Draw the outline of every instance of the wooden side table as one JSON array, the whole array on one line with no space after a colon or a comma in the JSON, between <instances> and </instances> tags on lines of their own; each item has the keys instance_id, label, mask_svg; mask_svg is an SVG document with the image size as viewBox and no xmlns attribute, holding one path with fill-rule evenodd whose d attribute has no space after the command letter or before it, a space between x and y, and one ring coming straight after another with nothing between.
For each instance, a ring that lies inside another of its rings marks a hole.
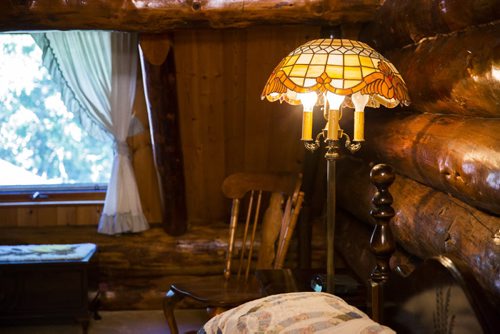
<instances>
[{"instance_id":1,"label":"wooden side table","mask_svg":"<svg viewBox=\"0 0 500 334\"><path fill-rule=\"evenodd\" d=\"M256 275L262 286L263 292L267 295L290 292L317 291L325 291L326 286L326 282L323 277L325 273L321 270L305 269L307 270L297 269L261 269L256 271ZM344 299L347 303L360 309L365 312L367 308L367 290L365 286L353 278L352 274L343 269L337 269L335 277L335 295ZM319 289L323 283L323 289Z\"/></svg>"},{"instance_id":2,"label":"wooden side table","mask_svg":"<svg viewBox=\"0 0 500 334\"><path fill-rule=\"evenodd\" d=\"M86 243L88 252L78 259L67 259L55 257L49 260L6 260L0 256L0 325L33 324L52 324L67 321L76 321L82 324L83 333L87 333L90 317L88 298L88 264L96 250L96 246L90 247ZM0 255L5 253L5 247L26 247L24 246L0 246Z\"/></svg>"}]
</instances>

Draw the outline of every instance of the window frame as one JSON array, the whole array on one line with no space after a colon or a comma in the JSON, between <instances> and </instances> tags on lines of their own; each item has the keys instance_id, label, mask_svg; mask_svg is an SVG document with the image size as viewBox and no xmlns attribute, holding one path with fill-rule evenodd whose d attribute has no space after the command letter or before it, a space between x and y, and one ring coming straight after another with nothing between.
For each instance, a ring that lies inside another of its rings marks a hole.
<instances>
[{"instance_id":1,"label":"window frame","mask_svg":"<svg viewBox=\"0 0 500 334\"><path fill-rule=\"evenodd\" d=\"M27 206L64 205L73 205L104 204L105 197L107 189L107 185L103 184L87 185L88 184L70 185L58 185L9 186L0 186L0 207Z\"/></svg>"},{"instance_id":2,"label":"window frame","mask_svg":"<svg viewBox=\"0 0 500 334\"><path fill-rule=\"evenodd\" d=\"M91 204L103 204L107 189L107 183L69 183L47 184L38 184L4 185L0 184L0 207L44 205L60 205ZM16 34L29 35L29 32L19 31L21 32L11 32L7 31L2 33L13 35Z\"/></svg>"}]
</instances>

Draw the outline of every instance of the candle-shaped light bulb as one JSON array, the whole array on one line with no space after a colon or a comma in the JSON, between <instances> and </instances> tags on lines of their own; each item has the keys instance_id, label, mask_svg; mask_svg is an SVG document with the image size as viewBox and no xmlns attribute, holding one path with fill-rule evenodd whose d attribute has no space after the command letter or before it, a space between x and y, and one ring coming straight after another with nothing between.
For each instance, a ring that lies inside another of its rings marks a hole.
<instances>
[{"instance_id":1,"label":"candle-shaped light bulb","mask_svg":"<svg viewBox=\"0 0 500 334\"><path fill-rule=\"evenodd\" d=\"M340 106L344 100L345 96L335 94L331 92L327 92L326 97L328 101L329 109L328 115L327 138L329 140L339 140L339 133L340 125L339 127L340 113Z\"/></svg>"},{"instance_id":2,"label":"candle-shaped light bulb","mask_svg":"<svg viewBox=\"0 0 500 334\"><path fill-rule=\"evenodd\" d=\"M364 109L369 99L369 95L365 95L359 92L352 94L351 99L355 107L354 120L354 136L353 141L364 141Z\"/></svg>"},{"instance_id":3,"label":"candle-shaped light bulb","mask_svg":"<svg viewBox=\"0 0 500 334\"><path fill-rule=\"evenodd\" d=\"M298 98L298 93L295 92L295 91L288 89L287 88L286 96L288 99L293 100L297 100Z\"/></svg>"},{"instance_id":4,"label":"candle-shaped light bulb","mask_svg":"<svg viewBox=\"0 0 500 334\"><path fill-rule=\"evenodd\" d=\"M302 141L312 141L313 114L313 110L317 100L317 93L313 92L306 93L300 94L298 96L303 106L303 112L302 135Z\"/></svg>"}]
</instances>

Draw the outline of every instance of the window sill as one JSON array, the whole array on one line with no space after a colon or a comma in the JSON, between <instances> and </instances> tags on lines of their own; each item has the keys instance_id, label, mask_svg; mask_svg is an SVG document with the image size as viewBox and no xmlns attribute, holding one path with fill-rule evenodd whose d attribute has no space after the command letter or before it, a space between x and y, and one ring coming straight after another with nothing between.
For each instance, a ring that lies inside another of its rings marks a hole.
<instances>
[{"instance_id":1,"label":"window sill","mask_svg":"<svg viewBox=\"0 0 500 334\"><path fill-rule=\"evenodd\" d=\"M39 206L64 206L87 205L104 205L105 195L106 195L105 191L86 191L82 192L78 191L53 192L49 191L40 193L39 197L34 198L32 193L0 194L0 207Z\"/></svg>"},{"instance_id":2,"label":"window sill","mask_svg":"<svg viewBox=\"0 0 500 334\"><path fill-rule=\"evenodd\" d=\"M91 205L104 205L104 200L68 200L66 201L26 201L22 202L14 201L4 202L0 202L0 207L19 207L24 206L22 207L45 206L68 206Z\"/></svg>"}]
</instances>

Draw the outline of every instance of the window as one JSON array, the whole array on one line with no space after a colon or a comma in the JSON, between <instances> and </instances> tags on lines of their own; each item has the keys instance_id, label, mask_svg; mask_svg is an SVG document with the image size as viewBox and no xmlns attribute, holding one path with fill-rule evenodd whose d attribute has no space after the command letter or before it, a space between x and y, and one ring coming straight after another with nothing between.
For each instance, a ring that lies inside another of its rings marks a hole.
<instances>
[{"instance_id":1,"label":"window","mask_svg":"<svg viewBox=\"0 0 500 334\"><path fill-rule=\"evenodd\" d=\"M24 191L32 193L46 189L70 191L86 189L104 189L109 179L113 156L111 139L101 142L87 135L78 122L78 116L67 111L58 88L42 64L42 52L29 34L0 34L0 192L20 192Z\"/></svg>"}]
</instances>

